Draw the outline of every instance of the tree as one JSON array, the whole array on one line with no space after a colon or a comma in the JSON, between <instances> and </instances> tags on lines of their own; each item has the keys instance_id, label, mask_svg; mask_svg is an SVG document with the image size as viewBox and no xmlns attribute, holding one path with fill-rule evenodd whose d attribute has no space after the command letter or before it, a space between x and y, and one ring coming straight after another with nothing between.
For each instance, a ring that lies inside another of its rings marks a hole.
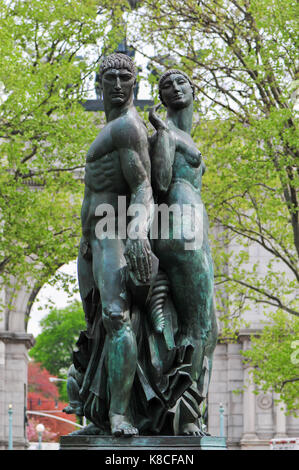
<instances>
[{"instance_id":1,"label":"tree","mask_svg":"<svg viewBox=\"0 0 299 470\"><path fill-rule=\"evenodd\" d=\"M205 158L208 170L203 181L203 195L212 225L221 228L221 235L214 239L214 255L217 283L219 287L218 306L227 316L227 326L240 327L240 314L256 305L266 311L286 312L297 317L299 310L296 288L298 281L299 226L298 219L298 156L296 122L291 93L298 86L297 51L297 5L296 1L270 0L155 0L139 2L141 7L118 21L129 4L124 0L101 1L101 27L97 26L95 2L57 1L49 8L49 1L23 1L1 4L2 29L0 33L1 54L0 75L5 91L0 125L3 168L0 178L1 218L2 241L0 246L2 275L27 276L28 271L37 278L47 278L59 265L74 257L79 230L78 205L82 188L72 173L63 170L82 166L84 149L95 129L93 122L77 104L85 96L82 78L93 70L94 62L76 60L76 56L101 39L105 50L119 41L121 29L127 29L128 41L146 55L153 56L144 46L149 43L154 51L153 62L164 67L171 50L171 60L193 77L197 90L197 110L202 119L201 125L195 126L194 135ZM261 271L261 263L252 261L250 254L252 246L259 246L265 268ZM29 180L42 191L33 191L26 184Z\"/></svg>"},{"instance_id":2,"label":"tree","mask_svg":"<svg viewBox=\"0 0 299 470\"><path fill-rule=\"evenodd\" d=\"M259 390L273 390L286 405L286 411L288 414L292 413L298 417L299 401L299 323L295 317L281 312L275 312L270 316L273 322L272 326L266 323L260 335L252 339L253 345L252 349L243 352L245 359L252 367L252 374L254 381L258 386Z\"/></svg>"},{"instance_id":3,"label":"tree","mask_svg":"<svg viewBox=\"0 0 299 470\"><path fill-rule=\"evenodd\" d=\"M43 396L47 398L51 398L58 401L59 393L56 385L49 380L50 376L49 372L45 369L41 368L41 364L34 362L29 362L28 371L28 393L35 393Z\"/></svg>"},{"instance_id":4,"label":"tree","mask_svg":"<svg viewBox=\"0 0 299 470\"><path fill-rule=\"evenodd\" d=\"M35 345L28 353L36 362L41 363L44 368L52 374L57 375L61 377L65 377L66 372L72 362L72 352L81 330L85 329L85 323L83 310L81 305L78 301L65 308L61 309L52 309L48 315L42 319L40 323L43 331L37 336Z\"/></svg>"},{"instance_id":5,"label":"tree","mask_svg":"<svg viewBox=\"0 0 299 470\"><path fill-rule=\"evenodd\" d=\"M223 336L231 336L241 327L243 312L256 309L262 314L266 314L273 327L265 330L269 336L280 328L279 318L288 318L294 332L298 335L299 307L297 289L299 277L299 206L298 202L299 166L297 120L293 98L298 86L297 44L298 32L298 3L293 0L286 2L282 0L187 0L183 2L176 0L145 0L129 21L140 27L131 34L131 42L155 64L165 67L184 69L192 78L196 87L197 111L201 121L195 126L193 138L198 142L207 166L207 171L203 179L203 196L214 232L213 251L216 273L218 311L223 311ZM272 384L281 383L281 375L272 376ZM252 249L258 249L259 259L252 259ZM289 390L292 385L286 385L284 391ZM262 347L262 341L253 345ZM152 48L146 48L143 44L150 44ZM264 348L265 360L269 356ZM269 376L265 382L270 386ZM261 354L262 348L255 352Z\"/></svg>"},{"instance_id":6,"label":"tree","mask_svg":"<svg viewBox=\"0 0 299 470\"><path fill-rule=\"evenodd\" d=\"M298 316L299 308L295 293L295 287L299 279L298 259L299 255L299 227L298 202L299 172L298 165L299 157L294 104L290 97L292 87L298 78L296 65L298 26L296 19L297 1L258 0L189 0L183 3L175 0L142 1L142 8L136 11L132 20L141 26L132 39L142 52L147 37L155 49L155 56L151 58L165 67L162 59L171 53L171 63L188 72L196 84L197 109L202 122L195 127L194 134L206 159L208 171L203 180L203 194L212 222L223 227L221 243L226 240L228 248L233 242L245 248L238 252L230 250L222 251L219 258L215 249L215 258L219 268L216 274L218 283L225 283L230 293L235 292L242 301L242 306L248 301L269 305ZM257 276L257 265L244 269L245 262L250 262L248 255L249 247L256 243L268 258L265 276ZM229 270L223 270L223 264L229 265Z\"/></svg>"},{"instance_id":7,"label":"tree","mask_svg":"<svg viewBox=\"0 0 299 470\"><path fill-rule=\"evenodd\" d=\"M39 418L33 419L35 418L30 418L29 417L26 431L26 435L29 442L38 442L39 438L38 433L36 430L36 426L40 423L40 419ZM45 427L45 429L42 436L43 442L55 442L57 438L57 434L53 432L50 431L48 427Z\"/></svg>"},{"instance_id":8,"label":"tree","mask_svg":"<svg viewBox=\"0 0 299 470\"><path fill-rule=\"evenodd\" d=\"M29 288L35 288L33 298L41 286L60 266L76 257L80 230L80 207L83 191L81 170L84 166L87 147L97 134L100 118L84 111L81 102L85 100L93 84L94 75L100 56L115 48L118 40L112 26L110 10L104 5L99 12L97 1L57 0L50 2L43 0L18 0L11 2L0 0L1 27L0 32L0 156L2 169L0 177L0 224L1 228L0 257L1 284L8 286L13 275L22 285L29 280Z\"/></svg>"}]
</instances>

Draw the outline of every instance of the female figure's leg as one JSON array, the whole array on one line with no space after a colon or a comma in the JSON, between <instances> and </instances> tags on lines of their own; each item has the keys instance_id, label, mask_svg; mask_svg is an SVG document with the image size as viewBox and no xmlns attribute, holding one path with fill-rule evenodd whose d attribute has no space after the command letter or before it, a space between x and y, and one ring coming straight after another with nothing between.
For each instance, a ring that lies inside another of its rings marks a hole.
<instances>
[{"instance_id":1,"label":"female figure's leg","mask_svg":"<svg viewBox=\"0 0 299 470\"><path fill-rule=\"evenodd\" d=\"M213 307L214 284L213 264L207 238L207 228L208 222L205 210L201 210L198 216L202 218L202 245L193 250L186 250L186 244L187 240L183 237L174 239L173 234L173 227L175 222L171 219L170 239L163 239L159 237L155 244L155 252L159 259L161 267L166 273L170 282L170 291L178 317L179 331L176 340L177 346L181 348L183 357L185 347L191 344L193 348L192 363L190 367L190 375L198 390L204 394L204 389L209 381L212 357L216 338L214 306ZM183 206L182 201L186 204L191 204L195 209L199 207L201 201L197 194L193 194L189 189L176 187L170 194L168 206L175 203ZM197 418L190 421L190 417L181 416L181 432L197 434L199 430L196 424ZM188 218L182 216L180 223L183 229L185 223L189 223ZM186 231L182 230L182 235L188 232L187 226Z\"/></svg>"}]
</instances>

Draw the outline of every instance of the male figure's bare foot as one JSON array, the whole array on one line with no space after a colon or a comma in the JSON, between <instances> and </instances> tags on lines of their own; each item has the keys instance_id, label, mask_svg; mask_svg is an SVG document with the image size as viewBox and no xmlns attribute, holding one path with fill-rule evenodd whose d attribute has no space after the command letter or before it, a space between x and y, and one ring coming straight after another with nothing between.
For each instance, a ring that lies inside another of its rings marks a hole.
<instances>
[{"instance_id":1,"label":"male figure's bare foot","mask_svg":"<svg viewBox=\"0 0 299 470\"><path fill-rule=\"evenodd\" d=\"M194 423L186 423L181 426L181 433L182 435L197 436L202 437L206 435L200 428L199 426Z\"/></svg>"},{"instance_id":2,"label":"male figure's bare foot","mask_svg":"<svg viewBox=\"0 0 299 470\"><path fill-rule=\"evenodd\" d=\"M122 436L126 437L130 437L138 435L139 433L138 429L134 427L124 415L116 414L111 414L110 417L111 431L112 435L118 437Z\"/></svg>"}]
</instances>

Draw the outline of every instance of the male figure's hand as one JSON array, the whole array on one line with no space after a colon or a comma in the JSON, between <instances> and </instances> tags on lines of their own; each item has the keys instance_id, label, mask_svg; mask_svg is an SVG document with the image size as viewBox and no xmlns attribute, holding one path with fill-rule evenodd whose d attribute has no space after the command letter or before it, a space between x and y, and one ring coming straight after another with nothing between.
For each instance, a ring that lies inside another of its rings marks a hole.
<instances>
[{"instance_id":1,"label":"male figure's hand","mask_svg":"<svg viewBox=\"0 0 299 470\"><path fill-rule=\"evenodd\" d=\"M130 239L130 237L127 241L124 255L126 259L129 270L133 273L138 280L143 283L147 283L150 279L152 267L151 252L151 247L148 239Z\"/></svg>"},{"instance_id":2,"label":"male figure's hand","mask_svg":"<svg viewBox=\"0 0 299 470\"><path fill-rule=\"evenodd\" d=\"M161 107L161 103L160 103L149 110L149 120L156 130L159 131L157 130L169 131L167 124L161 119L157 113L158 109Z\"/></svg>"}]
</instances>

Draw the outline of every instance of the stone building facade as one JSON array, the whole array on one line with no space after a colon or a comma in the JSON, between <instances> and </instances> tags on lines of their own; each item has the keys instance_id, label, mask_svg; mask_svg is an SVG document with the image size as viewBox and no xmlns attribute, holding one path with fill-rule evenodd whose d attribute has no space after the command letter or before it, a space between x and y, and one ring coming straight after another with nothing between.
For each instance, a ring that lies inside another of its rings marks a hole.
<instances>
[{"instance_id":1,"label":"stone building facade","mask_svg":"<svg viewBox=\"0 0 299 470\"><path fill-rule=\"evenodd\" d=\"M251 337L261 331L264 318L263 310L260 304L256 304L244 314L244 319L250 326L246 329L240 330L237 341L233 343L219 343L215 351L211 382L208 401L208 431L213 435L219 434L220 419L219 408L220 402L224 407L224 430L229 449L260 449L270 449L269 443L271 439L299 437L299 419L291 416L286 416L283 410L283 404L275 404L276 397L271 393L259 392L256 386L252 383L250 371L250 367L244 365L242 360L241 351L250 348ZM269 253L258 244L252 244L248 249L249 258L247 265L243 264L244 269L250 270L253 264L259 263L257 275L262 277L267 274L266 267L270 259ZM231 243L229 249L236 253L241 248L237 244ZM221 236L221 229L219 226L216 232L217 237ZM286 267L282 265L281 269L285 271Z\"/></svg>"},{"instance_id":2,"label":"stone building facade","mask_svg":"<svg viewBox=\"0 0 299 470\"><path fill-rule=\"evenodd\" d=\"M299 419L285 415L282 404L275 405L275 396L270 392L256 394L257 389L250 379L250 368L243 364L240 351L249 348L251 335L256 333L257 329L247 329L240 332L236 343L218 344L215 351L214 362L208 402L208 430L213 435L219 435L220 420L219 406L221 402L224 407L224 430L227 440L228 448L232 450L268 450L271 438L299 437ZM239 394L238 390L243 390Z\"/></svg>"}]
</instances>

